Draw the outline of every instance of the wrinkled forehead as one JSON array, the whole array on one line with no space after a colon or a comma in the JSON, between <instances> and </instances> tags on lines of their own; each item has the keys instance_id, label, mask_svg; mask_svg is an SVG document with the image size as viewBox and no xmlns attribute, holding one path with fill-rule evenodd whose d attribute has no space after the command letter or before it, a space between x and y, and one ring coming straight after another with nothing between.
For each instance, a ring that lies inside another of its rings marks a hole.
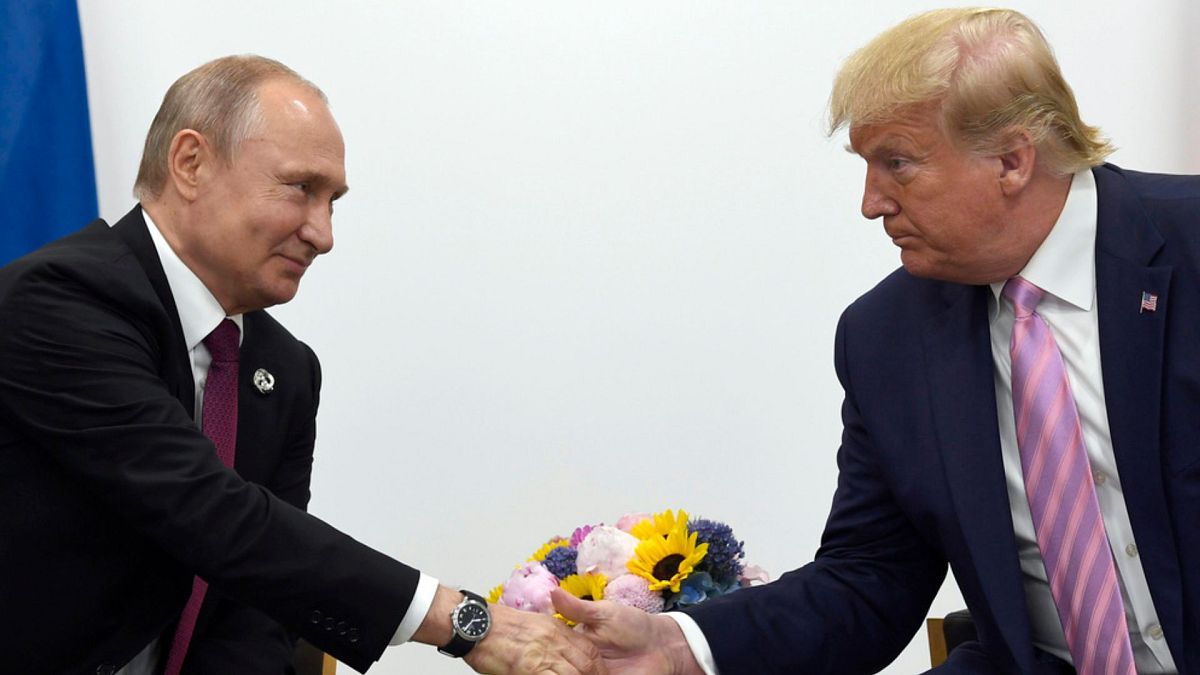
<instances>
[{"instance_id":1,"label":"wrinkled forehead","mask_svg":"<svg viewBox=\"0 0 1200 675\"><path fill-rule=\"evenodd\" d=\"M954 142L946 128L942 104L936 101L921 104L902 106L876 116L866 121L853 121L849 126L849 150L862 154L863 146L898 137L905 138L919 144L939 144L943 142Z\"/></svg>"}]
</instances>

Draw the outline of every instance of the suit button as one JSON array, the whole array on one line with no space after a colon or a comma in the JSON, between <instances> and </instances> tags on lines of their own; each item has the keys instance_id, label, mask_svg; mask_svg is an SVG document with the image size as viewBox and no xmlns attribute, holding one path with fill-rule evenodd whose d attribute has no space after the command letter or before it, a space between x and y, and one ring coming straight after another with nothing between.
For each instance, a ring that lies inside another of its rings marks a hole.
<instances>
[{"instance_id":1,"label":"suit button","mask_svg":"<svg viewBox=\"0 0 1200 675\"><path fill-rule=\"evenodd\" d=\"M96 669L96 675L113 675L116 671L116 666L112 664L100 664Z\"/></svg>"},{"instance_id":2,"label":"suit button","mask_svg":"<svg viewBox=\"0 0 1200 675\"><path fill-rule=\"evenodd\" d=\"M335 620L331 617L326 617L323 626L324 630L328 631L332 631L335 625Z\"/></svg>"},{"instance_id":3,"label":"suit button","mask_svg":"<svg viewBox=\"0 0 1200 675\"><path fill-rule=\"evenodd\" d=\"M348 624L344 621L342 621L337 624L336 628L338 636L343 636L347 634L348 630Z\"/></svg>"},{"instance_id":4,"label":"suit button","mask_svg":"<svg viewBox=\"0 0 1200 675\"><path fill-rule=\"evenodd\" d=\"M314 624L319 624L323 617L322 613L318 610L314 610L310 616L310 622Z\"/></svg>"},{"instance_id":5,"label":"suit button","mask_svg":"<svg viewBox=\"0 0 1200 675\"><path fill-rule=\"evenodd\" d=\"M359 631L355 628L351 628L348 632L347 639L352 645L358 642L360 638Z\"/></svg>"}]
</instances>

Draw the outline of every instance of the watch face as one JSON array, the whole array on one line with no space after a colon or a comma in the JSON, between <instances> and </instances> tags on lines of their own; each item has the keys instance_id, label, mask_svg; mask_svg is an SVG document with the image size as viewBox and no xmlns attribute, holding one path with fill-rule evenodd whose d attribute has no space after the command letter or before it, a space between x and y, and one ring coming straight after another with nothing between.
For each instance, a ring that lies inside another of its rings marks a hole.
<instances>
[{"instance_id":1,"label":"watch face","mask_svg":"<svg viewBox=\"0 0 1200 675\"><path fill-rule=\"evenodd\" d=\"M473 603L467 603L458 607L455 617L455 630L464 637L473 641L480 639L487 633L490 627L490 615L486 607Z\"/></svg>"}]
</instances>

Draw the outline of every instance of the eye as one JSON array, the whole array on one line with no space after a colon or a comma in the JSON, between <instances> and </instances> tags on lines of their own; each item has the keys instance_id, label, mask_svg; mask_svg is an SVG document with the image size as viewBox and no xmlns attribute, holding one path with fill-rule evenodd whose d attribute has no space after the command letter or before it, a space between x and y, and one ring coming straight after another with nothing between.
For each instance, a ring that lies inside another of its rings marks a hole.
<instances>
[{"instance_id":1,"label":"eye","mask_svg":"<svg viewBox=\"0 0 1200 675\"><path fill-rule=\"evenodd\" d=\"M894 172L899 172L904 170L911 166L911 162L907 159L902 157L892 157L885 160L889 169Z\"/></svg>"},{"instance_id":2,"label":"eye","mask_svg":"<svg viewBox=\"0 0 1200 675\"><path fill-rule=\"evenodd\" d=\"M303 192L308 192L310 185L308 182L296 182L289 185Z\"/></svg>"}]
</instances>

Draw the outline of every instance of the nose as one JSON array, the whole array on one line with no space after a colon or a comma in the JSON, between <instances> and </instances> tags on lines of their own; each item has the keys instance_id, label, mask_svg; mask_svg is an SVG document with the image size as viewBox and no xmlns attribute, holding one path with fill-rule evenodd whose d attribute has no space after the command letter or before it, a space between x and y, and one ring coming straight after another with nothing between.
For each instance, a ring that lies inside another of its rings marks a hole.
<instances>
[{"instance_id":1,"label":"nose","mask_svg":"<svg viewBox=\"0 0 1200 675\"><path fill-rule=\"evenodd\" d=\"M886 194L880 187L880 178L874 168L868 167L867 172L861 206L861 212L866 219L874 219L884 216L896 215L899 211L899 206L897 202Z\"/></svg>"},{"instance_id":2,"label":"nose","mask_svg":"<svg viewBox=\"0 0 1200 675\"><path fill-rule=\"evenodd\" d=\"M329 204L314 204L310 209L309 217L299 231L299 237L313 248L318 256L324 254L332 250L334 243L332 229L332 209Z\"/></svg>"}]
</instances>

